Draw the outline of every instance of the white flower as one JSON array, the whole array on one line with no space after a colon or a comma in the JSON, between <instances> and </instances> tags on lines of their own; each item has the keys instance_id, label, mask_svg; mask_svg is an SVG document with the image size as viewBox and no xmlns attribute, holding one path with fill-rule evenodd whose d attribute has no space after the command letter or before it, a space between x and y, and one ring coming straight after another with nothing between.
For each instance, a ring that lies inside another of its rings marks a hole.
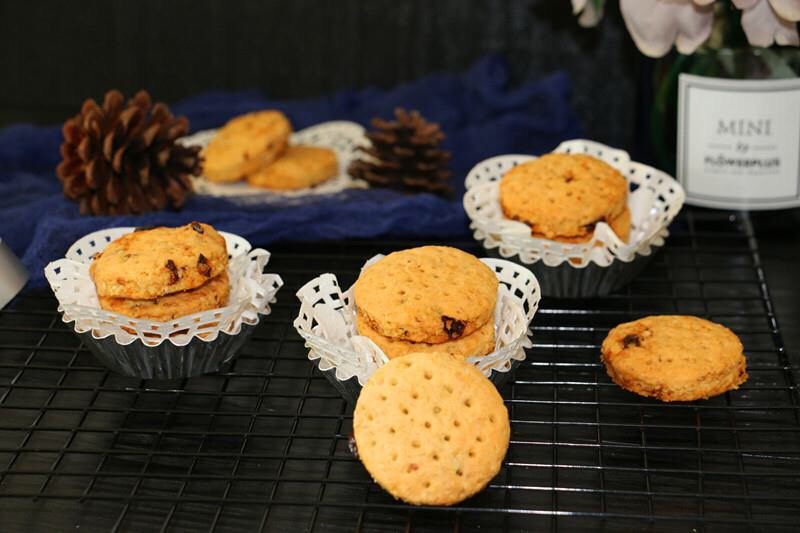
<instances>
[{"instance_id":1,"label":"white flower","mask_svg":"<svg viewBox=\"0 0 800 533\"><path fill-rule=\"evenodd\" d=\"M580 14L578 21L582 27L592 27L598 24L603 15L604 6L605 0L572 0L573 14L577 15Z\"/></svg>"},{"instance_id":2,"label":"white flower","mask_svg":"<svg viewBox=\"0 0 800 533\"><path fill-rule=\"evenodd\" d=\"M649 57L660 57L666 54L674 44L680 53L690 54L709 38L712 28L714 16L713 0L620 0L620 8L629 32L640 51Z\"/></svg>"},{"instance_id":3,"label":"white flower","mask_svg":"<svg viewBox=\"0 0 800 533\"><path fill-rule=\"evenodd\" d=\"M800 18L800 0L733 0L734 4L743 11L741 19L743 29L751 45L767 47L775 43L779 45L789 45L800 46L800 39L797 28L797 22Z\"/></svg>"}]
</instances>

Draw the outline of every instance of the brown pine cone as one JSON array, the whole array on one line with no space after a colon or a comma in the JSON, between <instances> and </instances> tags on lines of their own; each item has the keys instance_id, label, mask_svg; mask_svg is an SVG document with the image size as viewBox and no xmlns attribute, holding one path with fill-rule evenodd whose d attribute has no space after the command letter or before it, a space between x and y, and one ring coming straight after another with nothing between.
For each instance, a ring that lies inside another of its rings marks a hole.
<instances>
[{"instance_id":1,"label":"brown pine cone","mask_svg":"<svg viewBox=\"0 0 800 533\"><path fill-rule=\"evenodd\" d=\"M185 117L174 117L164 103L153 104L147 91L140 91L125 104L123 94L114 89L106 93L102 107L91 98L85 101L79 114L67 120L63 127L64 140L61 146L62 161L56 171L66 197L79 202L81 213L95 215L135 214L169 207L179 209L193 190L190 176L200 173L200 147L186 147L175 141L188 133L189 123Z\"/></svg>"},{"instance_id":2,"label":"brown pine cone","mask_svg":"<svg viewBox=\"0 0 800 533\"><path fill-rule=\"evenodd\" d=\"M405 190L432 192L438 194L447 194L452 191L448 181L451 173L447 166L452 154L438 147L445 137L438 124L426 121L418 111L407 111L401 108L396 108L394 121L386 121L375 117L371 122L375 129L367 134L372 146L359 148L368 157L352 162L348 170L352 176L366 181L375 186L388 187Z\"/></svg>"}]
</instances>

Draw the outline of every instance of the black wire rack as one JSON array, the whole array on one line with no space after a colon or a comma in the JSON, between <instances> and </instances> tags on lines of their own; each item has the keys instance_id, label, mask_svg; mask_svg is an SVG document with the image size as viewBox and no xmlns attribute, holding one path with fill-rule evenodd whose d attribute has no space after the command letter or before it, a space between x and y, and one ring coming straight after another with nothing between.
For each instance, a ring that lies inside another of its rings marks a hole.
<instances>
[{"instance_id":1,"label":"black wire rack","mask_svg":"<svg viewBox=\"0 0 800 533\"><path fill-rule=\"evenodd\" d=\"M98 364L56 313L56 303L48 291L29 291L0 314L0 531L359 531L642 530L794 530L800 520L800 419L795 361L785 352L761 266L756 242L747 215L688 210L674 223L668 244L630 287L614 295L589 301L545 300L534 321L534 348L502 391L512 418L512 440L503 468L485 491L453 508L416 508L399 503L376 486L348 449L352 409L307 359L304 344L291 325L299 307L293 294L304 282L323 271L335 272L343 283L353 282L363 261L374 254L421 244L417 242L357 242L283 245L274 249L269 271L279 272L286 282L272 315L264 319L238 359L218 374L176 381L148 381L117 376ZM598 359L599 346L611 326L646 314L693 313L728 325L744 340L750 378L740 389L703 402L664 404L627 393L611 383ZM475 242L449 243L481 255Z\"/></svg>"}]
</instances>

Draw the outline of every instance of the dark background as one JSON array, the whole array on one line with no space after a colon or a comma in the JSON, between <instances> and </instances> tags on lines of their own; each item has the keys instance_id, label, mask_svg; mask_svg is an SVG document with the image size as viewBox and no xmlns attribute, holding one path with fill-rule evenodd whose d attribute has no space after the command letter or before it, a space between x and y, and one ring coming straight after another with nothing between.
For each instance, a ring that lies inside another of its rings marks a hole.
<instances>
[{"instance_id":1,"label":"dark background","mask_svg":"<svg viewBox=\"0 0 800 533\"><path fill-rule=\"evenodd\" d=\"M0 13L0 127L14 122L59 123L76 112L87 96L98 97L114 86L128 94L145 87L158 99L170 103L203 91L256 89L272 98L314 98L337 90L370 86L387 87L437 71L460 72L487 52L501 52L512 66L512 83L565 69L574 83L573 104L589 138L630 150L638 158L647 160L647 106L650 99L653 62L642 58L629 39L615 2L608 2L608 12L597 29L579 28L568 0L245 0L224 2L217 0L90 0L73 2L1 0ZM753 216L768 280L789 345L800 349L800 284L796 271L800 256L797 210Z\"/></svg>"},{"instance_id":2,"label":"dark background","mask_svg":"<svg viewBox=\"0 0 800 533\"><path fill-rule=\"evenodd\" d=\"M14 121L59 122L76 112L87 96L101 97L108 88L117 87L127 94L146 87L156 99L172 102L208 90L258 89L271 98L311 98L344 88L387 87L437 71L461 71L487 52L500 51L509 60L515 81L538 77L562 69L570 73L574 84L574 105L591 138L617 146L630 146L634 138L637 76L641 61L614 6L597 29L579 28L568 0L247 0L236 1L186 0L40 2L0 1L0 62L4 82L0 86L0 126Z\"/></svg>"}]
</instances>

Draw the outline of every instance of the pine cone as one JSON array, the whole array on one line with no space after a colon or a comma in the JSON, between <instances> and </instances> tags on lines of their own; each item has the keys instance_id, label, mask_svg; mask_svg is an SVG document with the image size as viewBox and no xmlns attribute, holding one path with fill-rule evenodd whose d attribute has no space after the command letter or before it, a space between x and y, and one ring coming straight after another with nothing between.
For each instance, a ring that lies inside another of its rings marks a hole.
<instances>
[{"instance_id":1,"label":"pine cone","mask_svg":"<svg viewBox=\"0 0 800 533\"><path fill-rule=\"evenodd\" d=\"M188 147L175 143L176 139L187 134L189 123L185 117L174 117L164 103L153 104L147 91L140 91L125 104L123 95L115 89L106 93L102 108L92 98L85 101L79 114L67 120L63 127L64 140L61 146L62 161L56 171L66 197L79 202L81 213L96 215L134 214L171 207L179 209L193 190L189 176L200 173L199 147Z\"/></svg>"},{"instance_id":2,"label":"pine cone","mask_svg":"<svg viewBox=\"0 0 800 533\"><path fill-rule=\"evenodd\" d=\"M438 147L445 137L438 124L426 121L416 110L410 112L398 107L395 111L396 121L386 121L375 117L371 122L376 129L366 134L373 146L360 148L369 158L354 161L349 168L349 172L353 177L363 179L372 185L407 190L425 191L440 194L449 194L451 190L448 180L452 173L446 168L452 154Z\"/></svg>"}]
</instances>

